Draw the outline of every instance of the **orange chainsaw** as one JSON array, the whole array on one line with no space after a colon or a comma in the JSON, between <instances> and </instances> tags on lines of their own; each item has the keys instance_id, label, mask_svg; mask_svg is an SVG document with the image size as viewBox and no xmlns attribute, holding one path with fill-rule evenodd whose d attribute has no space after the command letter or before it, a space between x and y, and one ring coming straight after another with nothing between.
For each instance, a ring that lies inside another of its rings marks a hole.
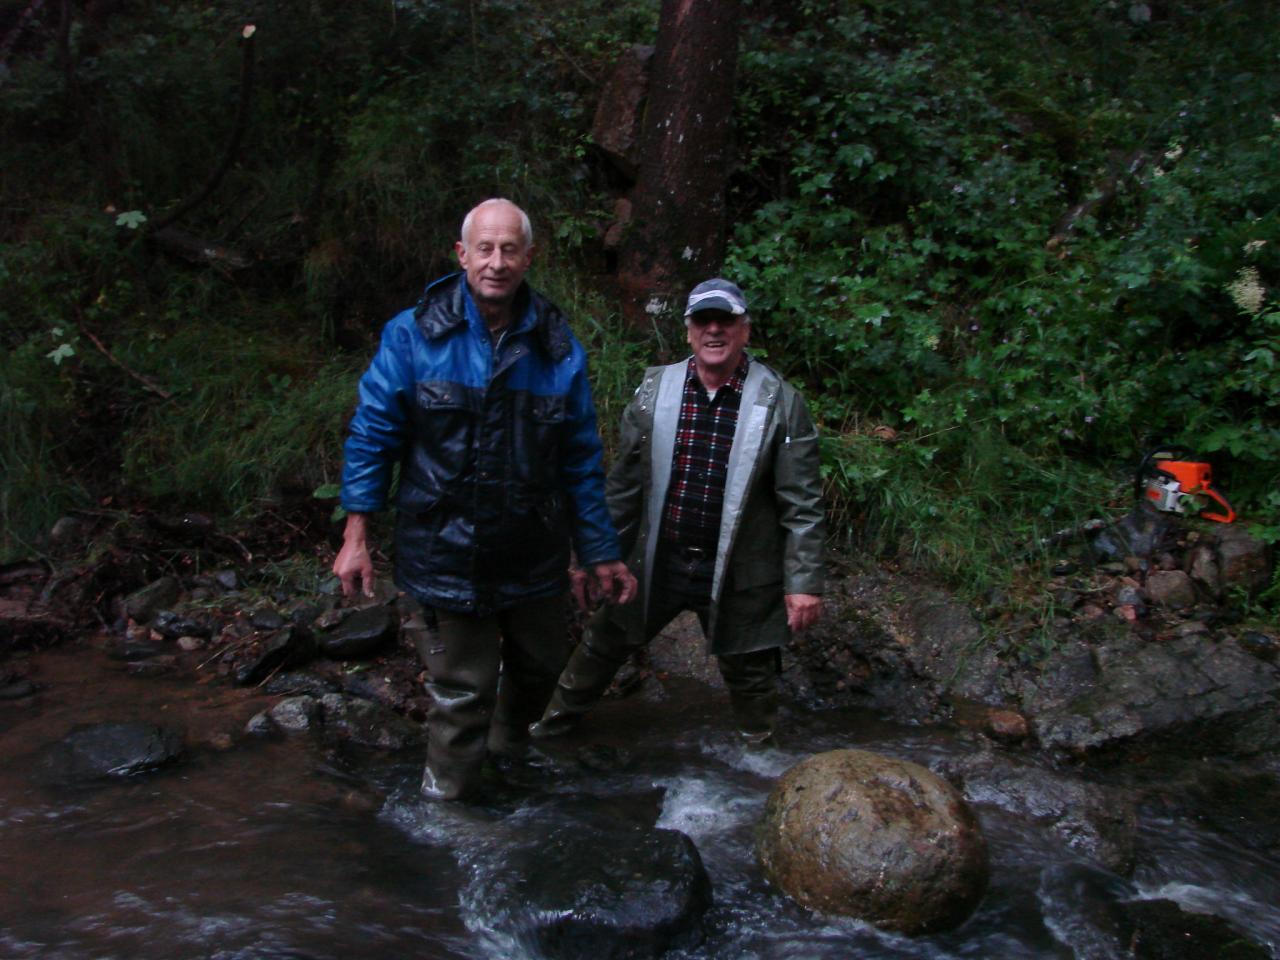
<instances>
[{"instance_id":1,"label":"orange chainsaw","mask_svg":"<svg viewBox=\"0 0 1280 960\"><path fill-rule=\"evenodd\" d=\"M1158 510L1183 514L1197 514L1205 519L1226 523L1233 522L1237 515L1228 500L1212 488L1212 471L1209 463L1194 460L1191 448L1176 445L1155 448L1144 456L1135 475L1135 496L1149 502ZM1219 504L1226 512L1201 512L1211 505L1205 502L1206 498Z\"/></svg>"}]
</instances>

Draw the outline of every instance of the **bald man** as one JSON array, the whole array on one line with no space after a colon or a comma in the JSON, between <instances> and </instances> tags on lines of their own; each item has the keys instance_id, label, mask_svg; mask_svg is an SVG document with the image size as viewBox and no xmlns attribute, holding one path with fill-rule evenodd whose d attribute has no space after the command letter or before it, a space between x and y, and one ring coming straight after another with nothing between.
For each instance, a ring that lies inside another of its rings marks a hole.
<instances>
[{"instance_id":1,"label":"bald man","mask_svg":"<svg viewBox=\"0 0 1280 960\"><path fill-rule=\"evenodd\" d=\"M524 282L535 251L529 216L509 200L491 198L467 213L455 248L461 270L429 284L417 305L393 318L384 329L379 350L359 384L359 404L345 446L341 503L348 513L344 541L333 567L345 594L373 593L367 516L385 507L394 464L399 466L395 544L395 582L421 606L404 624L427 668L432 705L422 794L430 800L464 799L475 792L487 753L519 750L554 688L568 653L566 603L571 557L594 578L593 592L615 603L628 603L636 591L603 497L602 453L584 353L561 311Z\"/></svg>"}]
</instances>

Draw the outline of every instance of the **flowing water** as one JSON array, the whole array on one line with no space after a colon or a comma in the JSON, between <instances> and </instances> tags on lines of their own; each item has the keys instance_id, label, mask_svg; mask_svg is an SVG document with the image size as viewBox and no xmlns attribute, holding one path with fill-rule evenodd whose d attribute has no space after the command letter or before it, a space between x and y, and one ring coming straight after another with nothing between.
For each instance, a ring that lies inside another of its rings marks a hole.
<instances>
[{"instance_id":1,"label":"flowing water","mask_svg":"<svg viewBox=\"0 0 1280 960\"><path fill-rule=\"evenodd\" d=\"M593 772L570 761L573 747L560 746L561 761L514 770L502 804L441 819L417 799L418 758L360 758L325 752L306 736L283 741L245 740L240 733L247 718L271 701L251 693L169 677L136 677L88 647L38 653L32 672L44 688L35 698L0 707L0 958L466 958L531 956L479 896L488 872L500 867L502 822L569 796L682 831L693 839L712 879L714 898L704 944L672 958L1107 958L1124 956L1106 922L1108 902L1124 897L1161 897L1225 917L1274 953L1280 941L1280 864L1189 821L1149 815L1140 822L1138 869L1126 882L1082 861L1058 835L991 806L975 807L990 847L993 881L975 915L955 932L913 939L879 932L859 922L814 916L767 886L752 852L752 830L776 776L809 753L844 747L869 749L928 765L974 747L937 731L891 726L852 712L787 713L785 739L778 750L745 754L729 735L725 700L692 682L669 684L666 699L607 701L592 717L586 743L599 742L632 758L613 772ZM84 787L57 786L42 771L46 748L81 723L143 719L183 729L189 749L185 763L159 773Z\"/></svg>"}]
</instances>

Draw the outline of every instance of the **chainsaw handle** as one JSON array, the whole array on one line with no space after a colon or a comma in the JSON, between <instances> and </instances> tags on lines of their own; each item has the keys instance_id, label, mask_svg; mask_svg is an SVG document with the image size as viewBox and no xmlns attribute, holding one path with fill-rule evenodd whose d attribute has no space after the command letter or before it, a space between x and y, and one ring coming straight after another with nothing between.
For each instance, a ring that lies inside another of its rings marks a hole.
<instances>
[{"instance_id":1,"label":"chainsaw handle","mask_svg":"<svg viewBox=\"0 0 1280 960\"><path fill-rule=\"evenodd\" d=\"M1226 514L1214 513L1201 513L1200 516L1205 519L1226 523L1230 523L1235 520L1236 514L1228 500L1211 487L1203 487L1196 493L1208 497L1216 501L1226 510Z\"/></svg>"}]
</instances>

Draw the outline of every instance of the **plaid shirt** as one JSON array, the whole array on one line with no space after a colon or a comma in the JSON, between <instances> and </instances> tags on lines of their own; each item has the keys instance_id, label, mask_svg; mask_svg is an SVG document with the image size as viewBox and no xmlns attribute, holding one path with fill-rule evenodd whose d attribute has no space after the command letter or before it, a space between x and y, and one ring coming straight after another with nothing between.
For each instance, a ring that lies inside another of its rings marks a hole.
<instances>
[{"instance_id":1,"label":"plaid shirt","mask_svg":"<svg viewBox=\"0 0 1280 960\"><path fill-rule=\"evenodd\" d=\"M714 550L718 540L728 463L749 361L744 353L737 370L711 399L697 375L693 357L689 360L675 440L670 479L662 520L661 539L671 542Z\"/></svg>"}]
</instances>

